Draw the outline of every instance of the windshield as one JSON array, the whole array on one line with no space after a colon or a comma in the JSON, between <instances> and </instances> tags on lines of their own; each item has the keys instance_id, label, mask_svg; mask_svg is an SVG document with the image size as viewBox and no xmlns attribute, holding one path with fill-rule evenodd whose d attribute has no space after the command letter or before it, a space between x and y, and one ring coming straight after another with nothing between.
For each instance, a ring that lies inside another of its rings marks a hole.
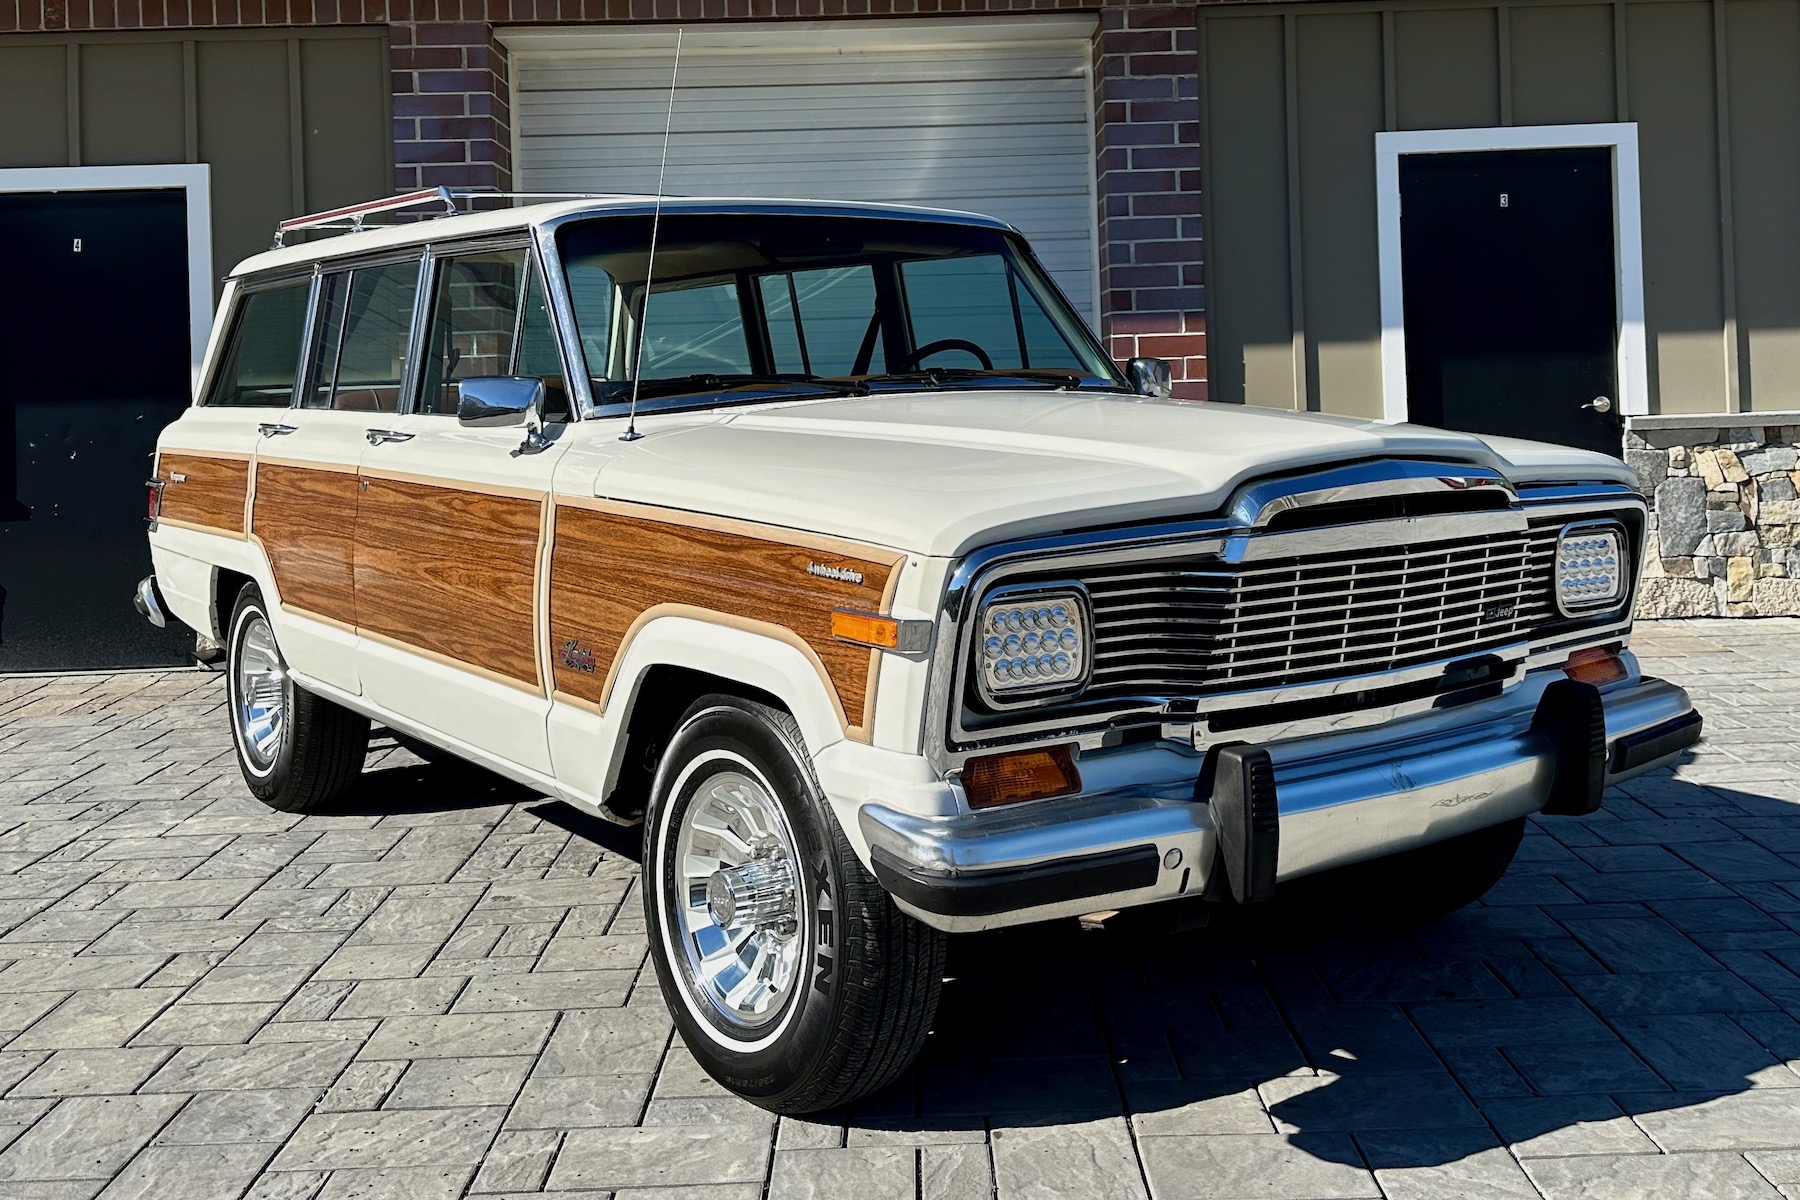
<instances>
[{"instance_id":1,"label":"windshield","mask_svg":"<svg viewBox=\"0 0 1800 1200\"><path fill-rule=\"evenodd\" d=\"M599 416L622 413L630 400L642 326L641 412L797 397L945 387L1025 387L1129 391L1114 366L1017 238L999 230L925 221L798 215L677 214L663 215L649 289L651 217L610 217L572 223L558 231L557 243Z\"/></svg>"}]
</instances>

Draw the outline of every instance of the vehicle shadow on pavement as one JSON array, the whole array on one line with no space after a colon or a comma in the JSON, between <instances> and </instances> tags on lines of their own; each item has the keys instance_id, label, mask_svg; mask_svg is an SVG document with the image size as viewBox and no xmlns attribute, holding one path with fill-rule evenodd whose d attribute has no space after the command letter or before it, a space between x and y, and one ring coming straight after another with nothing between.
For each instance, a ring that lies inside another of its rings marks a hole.
<instances>
[{"instance_id":1,"label":"vehicle shadow on pavement","mask_svg":"<svg viewBox=\"0 0 1800 1200\"><path fill-rule=\"evenodd\" d=\"M1160 1135L1266 1135L1320 1161L1373 1169L1442 1166L1509 1145L1530 1154L1625 1153L1790 1144L1800 1107L1800 961L1800 803L1677 781L1664 772L1635 789L1645 804L1613 792L1620 815L1533 820L1515 866L1482 903L1415 926L1359 920L1348 897L1326 875L1285 888L1265 907L1217 913L1206 928L1160 937L1058 924L956 938L944 1001L929 1048L910 1077L845 1114L849 1125L915 1131L1009 1129L1128 1117L1141 1147Z\"/></svg>"},{"instance_id":2,"label":"vehicle shadow on pavement","mask_svg":"<svg viewBox=\"0 0 1800 1200\"><path fill-rule=\"evenodd\" d=\"M367 766L344 797L320 815L385 817L394 815L442 812L526 803L541 796L535 791L514 783L475 764L416 740L378 726L372 735Z\"/></svg>"}]
</instances>

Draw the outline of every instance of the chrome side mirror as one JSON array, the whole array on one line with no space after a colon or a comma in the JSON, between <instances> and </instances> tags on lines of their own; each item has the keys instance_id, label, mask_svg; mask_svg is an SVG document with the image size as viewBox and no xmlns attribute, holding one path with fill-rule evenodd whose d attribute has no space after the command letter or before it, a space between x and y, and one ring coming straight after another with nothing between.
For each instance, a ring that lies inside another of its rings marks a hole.
<instances>
[{"instance_id":1,"label":"chrome side mirror","mask_svg":"<svg viewBox=\"0 0 1800 1200\"><path fill-rule=\"evenodd\" d=\"M542 378L492 376L470 378L458 382L458 420L460 425L471 428L501 428L519 426L525 429L525 438L519 449L519 453L534 453L549 444L542 435L542 415L545 405L546 389Z\"/></svg>"},{"instance_id":2,"label":"chrome side mirror","mask_svg":"<svg viewBox=\"0 0 1800 1200\"><path fill-rule=\"evenodd\" d=\"M1169 362L1160 358L1138 357L1130 360L1126 366L1128 380L1137 393L1146 397L1165 398L1172 396L1172 368Z\"/></svg>"},{"instance_id":3,"label":"chrome side mirror","mask_svg":"<svg viewBox=\"0 0 1800 1200\"><path fill-rule=\"evenodd\" d=\"M476 428L488 428L524 425L541 416L545 394L543 380L536 378L494 376L469 378L458 382L458 420L461 425Z\"/></svg>"}]
</instances>

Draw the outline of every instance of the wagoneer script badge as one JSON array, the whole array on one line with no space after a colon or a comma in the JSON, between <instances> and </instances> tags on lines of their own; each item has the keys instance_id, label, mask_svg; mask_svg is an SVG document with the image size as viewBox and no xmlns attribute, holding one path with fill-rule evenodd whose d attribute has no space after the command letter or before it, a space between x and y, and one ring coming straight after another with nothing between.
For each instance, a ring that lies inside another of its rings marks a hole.
<instances>
[{"instance_id":1,"label":"wagoneer script badge","mask_svg":"<svg viewBox=\"0 0 1800 1200\"><path fill-rule=\"evenodd\" d=\"M559 659L564 666L583 673L591 674L595 673L597 664L595 656L591 651L581 647L577 639L567 639L559 654Z\"/></svg>"},{"instance_id":2,"label":"wagoneer script badge","mask_svg":"<svg viewBox=\"0 0 1800 1200\"><path fill-rule=\"evenodd\" d=\"M807 572L812 575L835 581L858 585L864 582L864 573L851 568L832 566L808 561Z\"/></svg>"}]
</instances>

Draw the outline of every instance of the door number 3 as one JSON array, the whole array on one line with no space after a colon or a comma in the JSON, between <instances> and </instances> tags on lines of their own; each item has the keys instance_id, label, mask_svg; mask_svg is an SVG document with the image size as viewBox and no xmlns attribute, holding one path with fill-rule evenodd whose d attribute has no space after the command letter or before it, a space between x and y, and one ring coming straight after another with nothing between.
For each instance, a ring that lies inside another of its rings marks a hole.
<instances>
[{"instance_id":1,"label":"door number 3","mask_svg":"<svg viewBox=\"0 0 1800 1200\"><path fill-rule=\"evenodd\" d=\"M1501 193L1499 196L1499 207L1504 208L1509 207L1510 199L1508 193Z\"/></svg>"}]
</instances>

